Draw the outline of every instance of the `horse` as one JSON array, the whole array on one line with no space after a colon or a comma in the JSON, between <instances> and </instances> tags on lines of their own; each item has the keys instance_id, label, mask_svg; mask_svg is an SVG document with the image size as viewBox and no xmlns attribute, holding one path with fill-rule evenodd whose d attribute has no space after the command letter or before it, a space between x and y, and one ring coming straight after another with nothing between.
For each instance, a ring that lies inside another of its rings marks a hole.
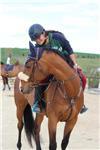
<instances>
[{"instance_id":1,"label":"horse","mask_svg":"<svg viewBox=\"0 0 100 150\"><path fill-rule=\"evenodd\" d=\"M32 146L31 137L33 136L34 138L34 120L32 114L31 108L28 102L29 96L31 95L32 100L34 96L34 91L32 91L32 94L28 95L26 99L26 96L22 94L19 88L20 84L20 81L17 76L14 83L14 97L16 108L16 112L18 121L17 125L18 131L18 137L17 146L18 150L21 150L22 145L21 140L21 135L23 127L24 125L25 129L26 133L27 133L26 135L30 145L31 145L32 148ZM28 119L28 123L27 121Z\"/></svg>"},{"instance_id":2,"label":"horse","mask_svg":"<svg viewBox=\"0 0 100 150\"><path fill-rule=\"evenodd\" d=\"M2 77L3 83L3 87L4 85L3 90L5 90L6 89L6 85L8 85L8 89L10 90L11 88L8 81L8 78L16 77L19 72L23 70L23 65L20 64L19 61L16 61L14 65L13 64L13 68L9 71L6 70L5 67L6 69L6 64L5 64L2 62L0 62L0 76Z\"/></svg>"},{"instance_id":3,"label":"horse","mask_svg":"<svg viewBox=\"0 0 100 150\"><path fill-rule=\"evenodd\" d=\"M21 91L23 94L27 94L31 92L35 86L38 86L45 83L42 82L50 75L54 75L54 80L51 80L47 88L44 93L44 98L46 102L46 105L45 114L48 118L49 141L49 150L56 150L57 148L56 136L57 124L60 120L60 122L65 122L64 132L62 141L61 146L61 150L65 150L68 145L70 136L73 129L77 121L78 117L78 115L84 103L84 95L81 83L81 81L78 74L69 65L62 57L55 53L56 52L44 50L42 56L39 60L36 58L30 58L26 63L24 67L24 71L20 73L19 74L18 76L21 81ZM34 135L36 143L36 148L37 150L41 150L40 139L39 135L40 129L41 124L44 116L40 114L38 114L31 133L29 132L27 133L29 137L29 135L33 134L33 129L35 134ZM27 124L29 124L28 120L26 120ZM30 110L30 107L26 108ZM27 114L29 118L29 116L31 114ZM28 139L31 140L31 138ZM27 130L28 132L28 127Z\"/></svg>"},{"instance_id":4,"label":"horse","mask_svg":"<svg viewBox=\"0 0 100 150\"><path fill-rule=\"evenodd\" d=\"M34 96L34 88L30 94L25 94L23 95L22 91L21 93L19 86L20 88L20 81L18 77L16 77L14 84L14 97L16 108L17 119L18 121L17 125L18 131L18 135L17 146L18 150L21 150L22 145L21 138L22 131L23 127L24 127L26 135L26 136L31 147L33 147L32 144L32 137L33 139L37 144L36 147L37 145L37 150L40 149L40 145L38 144L40 144L39 140L40 140L38 135L39 135L40 130L40 126L43 120L45 113L46 112L42 112L38 115L37 113L36 116L35 121L31 110L31 106L33 105L34 101L33 102Z\"/></svg>"}]
</instances>

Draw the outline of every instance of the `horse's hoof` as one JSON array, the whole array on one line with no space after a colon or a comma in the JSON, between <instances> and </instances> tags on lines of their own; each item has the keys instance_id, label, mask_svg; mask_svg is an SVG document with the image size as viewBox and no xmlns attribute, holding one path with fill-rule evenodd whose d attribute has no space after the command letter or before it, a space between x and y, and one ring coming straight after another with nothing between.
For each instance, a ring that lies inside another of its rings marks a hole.
<instances>
[{"instance_id":1,"label":"horse's hoof","mask_svg":"<svg viewBox=\"0 0 100 150\"><path fill-rule=\"evenodd\" d=\"M21 150L22 144L21 143L17 143L17 146L18 150Z\"/></svg>"}]
</instances>

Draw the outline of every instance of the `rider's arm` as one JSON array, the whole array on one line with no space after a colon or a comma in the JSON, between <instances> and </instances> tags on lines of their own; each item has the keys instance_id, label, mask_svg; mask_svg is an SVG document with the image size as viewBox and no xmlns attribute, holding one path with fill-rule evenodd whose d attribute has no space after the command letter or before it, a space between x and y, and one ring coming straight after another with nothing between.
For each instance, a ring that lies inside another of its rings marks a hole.
<instances>
[{"instance_id":1,"label":"rider's arm","mask_svg":"<svg viewBox=\"0 0 100 150\"><path fill-rule=\"evenodd\" d=\"M59 41L61 44L63 49L67 51L68 54L72 60L76 67L77 65L76 58L72 48L69 42L65 37L63 34L57 33L55 35L55 39L59 40Z\"/></svg>"}]
</instances>

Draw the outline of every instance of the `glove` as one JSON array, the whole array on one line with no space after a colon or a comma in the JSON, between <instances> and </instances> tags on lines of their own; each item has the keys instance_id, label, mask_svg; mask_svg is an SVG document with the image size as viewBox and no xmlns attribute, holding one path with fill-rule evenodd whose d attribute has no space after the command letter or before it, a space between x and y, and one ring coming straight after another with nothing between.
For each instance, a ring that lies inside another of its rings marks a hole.
<instances>
[{"instance_id":1,"label":"glove","mask_svg":"<svg viewBox=\"0 0 100 150\"><path fill-rule=\"evenodd\" d=\"M79 70L83 70L81 68L78 64L74 64L74 68L77 73L78 71Z\"/></svg>"},{"instance_id":2,"label":"glove","mask_svg":"<svg viewBox=\"0 0 100 150\"><path fill-rule=\"evenodd\" d=\"M74 64L74 69L77 70L78 66L78 64Z\"/></svg>"}]
</instances>

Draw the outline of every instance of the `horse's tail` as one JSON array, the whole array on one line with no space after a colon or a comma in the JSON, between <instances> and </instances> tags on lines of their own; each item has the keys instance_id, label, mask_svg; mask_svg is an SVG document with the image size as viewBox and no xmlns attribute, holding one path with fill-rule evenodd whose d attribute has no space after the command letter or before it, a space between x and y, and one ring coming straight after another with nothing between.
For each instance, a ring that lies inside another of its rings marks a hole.
<instances>
[{"instance_id":1,"label":"horse's tail","mask_svg":"<svg viewBox=\"0 0 100 150\"><path fill-rule=\"evenodd\" d=\"M24 125L26 136L31 147L32 147L32 136L33 138L34 140L34 134L35 136L34 131L34 120L32 112L31 107L28 103L24 111Z\"/></svg>"}]
</instances>

